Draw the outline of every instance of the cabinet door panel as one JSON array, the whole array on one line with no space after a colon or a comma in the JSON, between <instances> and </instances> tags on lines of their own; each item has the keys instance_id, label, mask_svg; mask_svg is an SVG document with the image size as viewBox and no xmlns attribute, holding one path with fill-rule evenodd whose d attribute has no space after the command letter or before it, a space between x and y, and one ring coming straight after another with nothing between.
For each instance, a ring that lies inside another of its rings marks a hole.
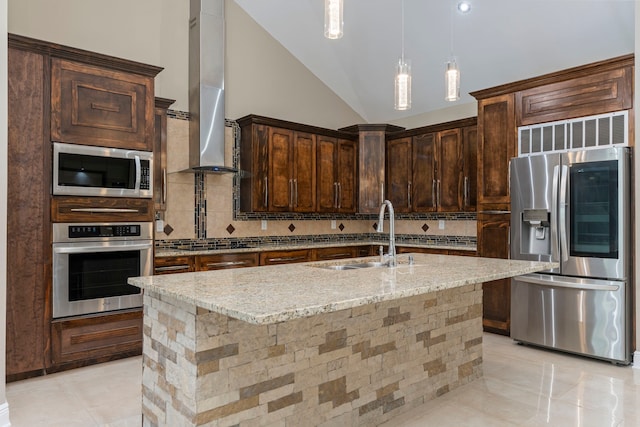
<instances>
[{"instance_id":1,"label":"cabinet door panel","mask_svg":"<svg viewBox=\"0 0 640 427\"><path fill-rule=\"evenodd\" d=\"M483 323L485 330L502 334L509 335L510 331L510 279L502 279L494 281L483 283ZM508 259L509 255L509 236L510 214L478 214L478 255L483 257Z\"/></svg>"},{"instance_id":2,"label":"cabinet door panel","mask_svg":"<svg viewBox=\"0 0 640 427\"><path fill-rule=\"evenodd\" d=\"M337 180L338 186L338 211L346 213L354 213L356 209L357 173L357 143L354 141L344 140L340 139L338 143Z\"/></svg>"},{"instance_id":3,"label":"cabinet door panel","mask_svg":"<svg viewBox=\"0 0 640 427\"><path fill-rule=\"evenodd\" d=\"M321 212L334 212L337 208L337 192L336 169L335 160L337 156L337 139L323 136L317 137L317 183L318 187L317 194L317 209Z\"/></svg>"},{"instance_id":4,"label":"cabinet door panel","mask_svg":"<svg viewBox=\"0 0 640 427\"><path fill-rule=\"evenodd\" d=\"M80 63L54 58L51 62L51 138L56 141L101 146L152 151L153 147L154 100L153 78L125 72L104 69Z\"/></svg>"},{"instance_id":5,"label":"cabinet door panel","mask_svg":"<svg viewBox=\"0 0 640 427\"><path fill-rule=\"evenodd\" d=\"M477 126L470 126L463 128L463 168L464 172L463 185L463 211L476 211L477 201Z\"/></svg>"},{"instance_id":6,"label":"cabinet door panel","mask_svg":"<svg viewBox=\"0 0 640 427\"><path fill-rule=\"evenodd\" d=\"M438 210L445 212L456 212L462 210L463 182L462 145L461 133L460 129L447 130L438 133L439 142L438 146L439 150L438 162L436 167L437 171L438 203Z\"/></svg>"},{"instance_id":7,"label":"cabinet door panel","mask_svg":"<svg viewBox=\"0 0 640 427\"><path fill-rule=\"evenodd\" d=\"M393 140L389 140L387 144L387 199L391 201L394 207L397 212L407 212L411 211L410 189L412 177L411 173L412 169L412 163L411 159L412 153L412 141L410 137Z\"/></svg>"},{"instance_id":8,"label":"cabinet door panel","mask_svg":"<svg viewBox=\"0 0 640 427\"><path fill-rule=\"evenodd\" d=\"M196 271L204 271L239 268L258 266L259 261L259 257L258 253L232 253L228 254L200 255L196 257Z\"/></svg>"},{"instance_id":9,"label":"cabinet door panel","mask_svg":"<svg viewBox=\"0 0 640 427\"><path fill-rule=\"evenodd\" d=\"M436 210L437 203L436 198L436 136L433 132L428 134L420 135L413 138L413 159L411 167L413 171L411 199L413 210L420 212L432 212Z\"/></svg>"},{"instance_id":10,"label":"cabinet door panel","mask_svg":"<svg viewBox=\"0 0 640 427\"><path fill-rule=\"evenodd\" d=\"M478 170L478 205L484 205L488 209L508 209L510 201L508 167L510 159L516 155L516 135L517 131L515 123L514 98L512 94L479 101Z\"/></svg>"},{"instance_id":11,"label":"cabinet door panel","mask_svg":"<svg viewBox=\"0 0 640 427\"><path fill-rule=\"evenodd\" d=\"M7 262L6 281L6 373L10 379L14 375L43 370L50 359L47 348L50 339L48 324L51 315L47 298L51 274L51 253L49 216L50 160L50 145L43 142L43 129L46 122L44 114L44 59L41 55L16 49L8 49L8 75L7 172L9 179L7 185L7 250L2 250Z\"/></svg>"},{"instance_id":12,"label":"cabinet door panel","mask_svg":"<svg viewBox=\"0 0 640 427\"><path fill-rule=\"evenodd\" d=\"M191 272L195 271L194 256L170 256L168 257L156 257L154 260L154 275L169 274Z\"/></svg>"},{"instance_id":13,"label":"cabinet door panel","mask_svg":"<svg viewBox=\"0 0 640 427\"><path fill-rule=\"evenodd\" d=\"M291 195L292 190L291 165L291 150L293 135L293 131L275 128L271 128L269 140L269 158L268 205L270 211L287 211L292 204Z\"/></svg>"},{"instance_id":14,"label":"cabinet door panel","mask_svg":"<svg viewBox=\"0 0 640 427\"><path fill-rule=\"evenodd\" d=\"M316 136L312 134L296 132L293 144L292 175L292 210L299 212L311 212L315 211L316 188Z\"/></svg>"}]
</instances>

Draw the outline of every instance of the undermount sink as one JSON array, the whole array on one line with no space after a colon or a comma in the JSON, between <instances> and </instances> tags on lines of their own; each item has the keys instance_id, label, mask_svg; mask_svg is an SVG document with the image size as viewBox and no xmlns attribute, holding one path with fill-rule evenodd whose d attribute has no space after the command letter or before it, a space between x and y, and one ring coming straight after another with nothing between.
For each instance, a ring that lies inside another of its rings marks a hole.
<instances>
[{"instance_id":1,"label":"undermount sink","mask_svg":"<svg viewBox=\"0 0 640 427\"><path fill-rule=\"evenodd\" d=\"M385 263L377 262L362 262L358 263L347 264L337 265L331 265L317 266L317 267L326 269L335 270L351 270L367 268L385 267L389 266Z\"/></svg>"}]
</instances>

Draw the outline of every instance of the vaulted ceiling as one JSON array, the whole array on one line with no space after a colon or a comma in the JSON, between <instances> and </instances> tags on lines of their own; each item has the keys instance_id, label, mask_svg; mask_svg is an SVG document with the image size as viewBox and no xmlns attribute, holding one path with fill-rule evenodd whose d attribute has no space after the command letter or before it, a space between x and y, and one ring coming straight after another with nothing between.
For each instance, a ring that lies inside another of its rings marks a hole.
<instances>
[{"instance_id":1,"label":"vaulted ceiling","mask_svg":"<svg viewBox=\"0 0 640 427\"><path fill-rule=\"evenodd\" d=\"M323 37L324 0L235 0L250 16L368 122L386 122L474 101L469 92L634 52L634 0L470 0L472 11L464 15L456 11L457 0L344 0L344 36L334 41ZM393 83L395 67L402 50L402 1L404 1L404 51L412 66L412 108L406 112L393 109ZM444 66L452 51L461 69L461 99L453 103L444 100Z\"/></svg>"}]
</instances>

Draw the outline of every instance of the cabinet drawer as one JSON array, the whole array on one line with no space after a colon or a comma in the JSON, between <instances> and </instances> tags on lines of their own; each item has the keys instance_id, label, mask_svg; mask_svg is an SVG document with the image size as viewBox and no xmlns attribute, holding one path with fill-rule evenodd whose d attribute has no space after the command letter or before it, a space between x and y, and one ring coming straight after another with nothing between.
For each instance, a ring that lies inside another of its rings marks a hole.
<instances>
[{"instance_id":1,"label":"cabinet drawer","mask_svg":"<svg viewBox=\"0 0 640 427\"><path fill-rule=\"evenodd\" d=\"M327 248L319 248L314 250L315 254L313 259L318 260L330 260L339 259L352 258L356 257L356 247L329 247Z\"/></svg>"},{"instance_id":2,"label":"cabinet drawer","mask_svg":"<svg viewBox=\"0 0 640 427\"><path fill-rule=\"evenodd\" d=\"M280 251L272 251L262 252L260 255L260 265L274 265L292 263L306 262L311 260L311 250L307 249L302 250Z\"/></svg>"},{"instance_id":3,"label":"cabinet drawer","mask_svg":"<svg viewBox=\"0 0 640 427\"><path fill-rule=\"evenodd\" d=\"M54 365L66 362L104 358L114 358L127 355L141 354L142 346L142 328L143 322L141 309L108 315L95 315L52 322L52 361Z\"/></svg>"},{"instance_id":4,"label":"cabinet drawer","mask_svg":"<svg viewBox=\"0 0 640 427\"><path fill-rule=\"evenodd\" d=\"M153 221L153 199L132 199L108 197L75 197L57 196L52 198L51 207L51 217L53 222L92 222Z\"/></svg>"},{"instance_id":5,"label":"cabinet drawer","mask_svg":"<svg viewBox=\"0 0 640 427\"><path fill-rule=\"evenodd\" d=\"M450 252L446 249L426 248L412 247L408 247L400 246L396 248L398 254L407 253L414 253L435 254L446 255Z\"/></svg>"},{"instance_id":6,"label":"cabinet drawer","mask_svg":"<svg viewBox=\"0 0 640 427\"><path fill-rule=\"evenodd\" d=\"M51 138L55 141L120 148L125 148L151 151L153 147L154 123L154 93L153 78L136 74L96 67L80 63L54 58L51 67Z\"/></svg>"},{"instance_id":7,"label":"cabinet drawer","mask_svg":"<svg viewBox=\"0 0 640 427\"><path fill-rule=\"evenodd\" d=\"M259 266L259 258L257 253L238 253L236 254L227 254L205 255L196 256L196 267L197 271L202 271L226 269Z\"/></svg>"},{"instance_id":8,"label":"cabinet drawer","mask_svg":"<svg viewBox=\"0 0 640 427\"><path fill-rule=\"evenodd\" d=\"M191 272L195 271L195 264L193 256L180 256L178 257L157 257L154 261L154 275L178 273Z\"/></svg>"}]
</instances>

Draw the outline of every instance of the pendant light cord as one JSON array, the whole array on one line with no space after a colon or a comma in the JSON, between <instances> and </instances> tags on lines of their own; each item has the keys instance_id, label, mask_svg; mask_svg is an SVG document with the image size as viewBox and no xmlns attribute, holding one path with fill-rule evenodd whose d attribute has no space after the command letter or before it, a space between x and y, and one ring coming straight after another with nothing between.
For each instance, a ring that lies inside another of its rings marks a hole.
<instances>
[{"instance_id":1,"label":"pendant light cord","mask_svg":"<svg viewBox=\"0 0 640 427\"><path fill-rule=\"evenodd\" d=\"M401 53L402 61L404 64L404 0L402 0L401 5Z\"/></svg>"},{"instance_id":2,"label":"pendant light cord","mask_svg":"<svg viewBox=\"0 0 640 427\"><path fill-rule=\"evenodd\" d=\"M453 25L454 16L453 13L454 5L453 0L452 0L450 4L450 57L453 57L453 51L454 53L453 44L454 46L453 39L454 34Z\"/></svg>"}]
</instances>

